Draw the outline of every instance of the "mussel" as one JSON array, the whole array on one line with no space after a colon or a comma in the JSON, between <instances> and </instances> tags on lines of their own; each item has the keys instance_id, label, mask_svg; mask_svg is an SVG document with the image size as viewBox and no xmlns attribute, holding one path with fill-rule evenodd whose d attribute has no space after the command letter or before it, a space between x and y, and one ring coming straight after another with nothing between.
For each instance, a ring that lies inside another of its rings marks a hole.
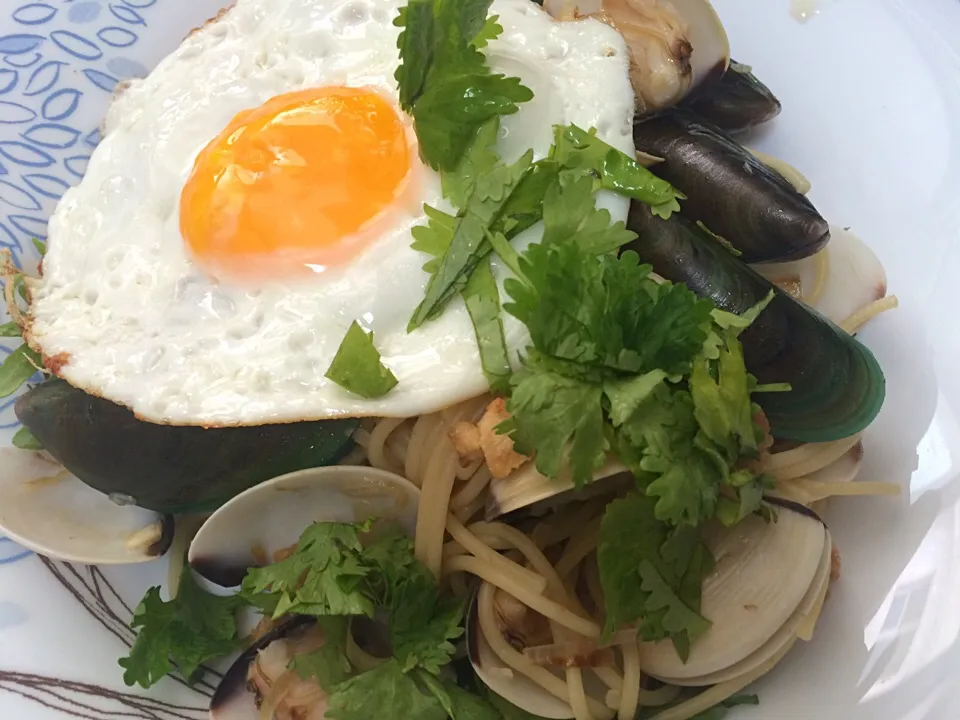
<instances>
[{"instance_id":1,"label":"mussel","mask_svg":"<svg viewBox=\"0 0 960 720\"><path fill-rule=\"evenodd\" d=\"M742 132L773 119L781 113L781 103L768 87L753 74L750 67L732 60L726 72L703 83L682 102L682 107L703 118L717 127L731 134Z\"/></svg>"},{"instance_id":2,"label":"mussel","mask_svg":"<svg viewBox=\"0 0 960 720\"><path fill-rule=\"evenodd\" d=\"M692 221L677 214L665 221L652 215L647 208L633 204L627 225L640 236L630 247L659 274L669 280L686 284L695 294L712 299L720 308L740 315L774 293L770 304L741 336L747 369L762 383L790 383L792 391L754 396L765 412L776 438L813 442L829 441L852 436L866 428L879 412L885 396L885 380L879 364L868 349L830 321L770 283Z\"/></svg>"},{"instance_id":3,"label":"mussel","mask_svg":"<svg viewBox=\"0 0 960 720\"><path fill-rule=\"evenodd\" d=\"M55 379L36 386L16 400L15 411L20 420L41 442L49 454L83 482L120 502L164 513L176 513L212 510L241 491L271 477L301 469L335 463L353 446L351 437L358 424L358 420L336 420L250 427L211 428L167 426L140 421L130 410Z\"/></svg>"},{"instance_id":4,"label":"mussel","mask_svg":"<svg viewBox=\"0 0 960 720\"><path fill-rule=\"evenodd\" d=\"M729 42L725 31L715 11L707 0L544 0L543 6L555 18L570 21L587 16L594 17L612 26L621 33L631 54L631 81L635 90L638 113L649 113L674 105L710 76L723 74L729 62Z\"/></svg>"},{"instance_id":5,"label":"mussel","mask_svg":"<svg viewBox=\"0 0 960 720\"><path fill-rule=\"evenodd\" d=\"M140 508L117 505L39 453L0 446L0 532L39 553L69 561L90 564L130 564L150 561L164 555L173 540L173 519Z\"/></svg>"},{"instance_id":6,"label":"mussel","mask_svg":"<svg viewBox=\"0 0 960 720\"><path fill-rule=\"evenodd\" d=\"M664 162L657 165L656 172L688 196L683 205L683 212L726 240L740 253L744 263L780 262L808 257L821 249L830 239L829 225L808 199L781 175L769 168L751 153L717 128L685 112L677 111L638 122L634 128L634 137L638 151L665 158Z\"/></svg>"}]
</instances>

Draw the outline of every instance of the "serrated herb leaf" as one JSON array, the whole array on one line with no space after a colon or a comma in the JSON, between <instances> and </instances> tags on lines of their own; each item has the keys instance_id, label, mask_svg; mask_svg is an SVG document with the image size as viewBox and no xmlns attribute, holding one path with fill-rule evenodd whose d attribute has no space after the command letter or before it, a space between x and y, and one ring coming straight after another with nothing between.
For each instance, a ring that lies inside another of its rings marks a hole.
<instances>
[{"instance_id":1,"label":"serrated herb leaf","mask_svg":"<svg viewBox=\"0 0 960 720\"><path fill-rule=\"evenodd\" d=\"M325 376L345 390L365 398L372 399L383 396L396 386L398 381L392 372L382 364L380 354L375 347L373 333L366 333L355 320L348 330L332 363Z\"/></svg>"},{"instance_id":2,"label":"serrated herb leaf","mask_svg":"<svg viewBox=\"0 0 960 720\"><path fill-rule=\"evenodd\" d=\"M38 372L38 368L42 366L42 360L39 354L34 351L25 344L17 348L5 358L0 366L0 398L8 397L13 394L25 383Z\"/></svg>"},{"instance_id":3,"label":"serrated herb leaf","mask_svg":"<svg viewBox=\"0 0 960 720\"><path fill-rule=\"evenodd\" d=\"M472 274L463 292L466 307L471 319L480 353L482 369L492 391L504 393L508 391L511 368L505 339L499 290L488 260L484 260Z\"/></svg>"}]
</instances>

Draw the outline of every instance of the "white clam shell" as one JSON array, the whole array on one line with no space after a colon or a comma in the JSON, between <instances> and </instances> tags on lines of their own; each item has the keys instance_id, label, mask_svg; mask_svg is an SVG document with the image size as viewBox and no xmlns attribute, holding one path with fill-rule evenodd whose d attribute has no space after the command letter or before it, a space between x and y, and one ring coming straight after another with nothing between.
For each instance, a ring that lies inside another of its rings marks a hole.
<instances>
[{"instance_id":1,"label":"white clam shell","mask_svg":"<svg viewBox=\"0 0 960 720\"><path fill-rule=\"evenodd\" d=\"M840 324L861 308L887 295L887 278L883 267L876 255L854 233L839 227L831 226L831 239L825 249L828 266L823 292L813 305L815 309L835 323ZM812 287L816 264L820 260L816 256L793 262L752 266L756 271L771 281L799 278L805 293L809 293Z\"/></svg>"},{"instance_id":2,"label":"white clam shell","mask_svg":"<svg viewBox=\"0 0 960 720\"><path fill-rule=\"evenodd\" d=\"M776 522L769 523L758 517L751 516L732 528L718 530L709 534L707 540L716 562L714 569L704 580L701 613L713 623L711 628L693 644L688 662L682 661L669 641L641 644L641 668L646 674L673 682L687 680L699 685L699 679L731 668L762 648L795 614L817 579L828 542L827 530L820 521L796 512L781 511Z\"/></svg>"},{"instance_id":3,"label":"white clam shell","mask_svg":"<svg viewBox=\"0 0 960 720\"><path fill-rule=\"evenodd\" d=\"M0 449L0 532L26 547L46 556L66 561L87 564L130 564L151 561L163 554L172 539L172 521L166 524L160 515L137 507L117 505L108 497L86 485L40 453L5 447Z\"/></svg>"},{"instance_id":4,"label":"white clam shell","mask_svg":"<svg viewBox=\"0 0 960 720\"><path fill-rule=\"evenodd\" d=\"M246 568L256 565L263 554L270 558L278 551L294 545L305 528L315 522L361 522L371 517L396 521L412 535L416 524L419 489L406 479L387 471L358 466L330 466L291 473L260 484L235 497L216 511L202 526L190 545L187 562L201 575L220 585L234 585L224 577L241 577Z\"/></svg>"}]
</instances>

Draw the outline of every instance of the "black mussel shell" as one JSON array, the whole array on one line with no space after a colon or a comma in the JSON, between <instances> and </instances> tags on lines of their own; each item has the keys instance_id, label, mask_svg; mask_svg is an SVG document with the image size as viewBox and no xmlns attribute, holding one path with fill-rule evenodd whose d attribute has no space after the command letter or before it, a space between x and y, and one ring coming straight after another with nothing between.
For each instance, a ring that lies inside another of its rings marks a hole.
<instances>
[{"instance_id":1,"label":"black mussel shell","mask_svg":"<svg viewBox=\"0 0 960 720\"><path fill-rule=\"evenodd\" d=\"M739 133L775 118L781 111L781 103L768 87L753 75L749 67L731 60L728 71L714 79L706 79L680 106L699 116L727 133Z\"/></svg>"},{"instance_id":2,"label":"black mussel shell","mask_svg":"<svg viewBox=\"0 0 960 720\"><path fill-rule=\"evenodd\" d=\"M656 165L655 172L688 196L682 203L684 214L703 223L713 232L723 237L741 253L743 262L780 262L804 258L818 252L829 240L829 225L807 198L779 174L768 168L748 151L718 129L686 113L676 112L651 118L635 125L634 134L637 150L664 158L665 162Z\"/></svg>"},{"instance_id":3,"label":"black mussel shell","mask_svg":"<svg viewBox=\"0 0 960 720\"><path fill-rule=\"evenodd\" d=\"M132 411L114 403L88 394L61 380L51 380L35 387L16 400L15 413L55 459L85 483L102 492L161 513L177 513L210 510L244 490L271 478L298 470L336 463L353 447L352 435L359 420L335 420L249 427L210 428L159 425L137 419Z\"/></svg>"},{"instance_id":4,"label":"black mussel shell","mask_svg":"<svg viewBox=\"0 0 960 720\"><path fill-rule=\"evenodd\" d=\"M797 301L751 269L695 223L675 213L667 222L652 215L646 205L632 204L628 227L640 236L629 247L666 279L687 285L697 295L711 299L720 308L740 315L774 292L773 300L741 337L746 365L760 383L790 383L791 392L755 394L754 398L767 414L775 437L806 442L824 442L849 437L869 426L878 413L885 397L885 378L873 354L862 344L815 311Z\"/></svg>"}]
</instances>

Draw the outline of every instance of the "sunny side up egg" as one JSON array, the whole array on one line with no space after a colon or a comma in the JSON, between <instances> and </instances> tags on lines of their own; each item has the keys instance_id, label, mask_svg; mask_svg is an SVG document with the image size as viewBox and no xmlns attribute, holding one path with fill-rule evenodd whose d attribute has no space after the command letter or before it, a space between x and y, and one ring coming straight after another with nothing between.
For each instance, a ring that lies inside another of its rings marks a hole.
<instances>
[{"instance_id":1,"label":"sunny side up egg","mask_svg":"<svg viewBox=\"0 0 960 720\"><path fill-rule=\"evenodd\" d=\"M134 84L115 101L105 121L105 134L80 185L66 193L52 218L42 280L34 281L29 342L58 365L60 375L76 386L129 407L144 419L171 424L250 425L345 416L410 416L440 409L486 390L470 319L459 298L439 318L408 334L407 323L424 294L427 257L411 248L411 228L425 222L424 203L448 210L437 174L420 163L411 120L399 107L396 81L398 28L392 25L403 0L241 0L221 18L188 38L145 79ZM500 150L511 161L530 148L541 158L551 147L553 124L597 127L600 137L624 152L632 153L633 96L624 41L613 29L593 20L558 24L530 0L495 0L492 8L505 32L485 50L492 68L519 77L537 96L503 124ZM376 345L400 384L382 398L365 401L323 377L353 320L375 333ZM528 344L523 326L507 317L507 342L515 357ZM627 217L627 201L604 193L599 201L617 220ZM519 250L540 236L537 226L515 241ZM496 267L501 286L507 270Z\"/></svg>"}]
</instances>

